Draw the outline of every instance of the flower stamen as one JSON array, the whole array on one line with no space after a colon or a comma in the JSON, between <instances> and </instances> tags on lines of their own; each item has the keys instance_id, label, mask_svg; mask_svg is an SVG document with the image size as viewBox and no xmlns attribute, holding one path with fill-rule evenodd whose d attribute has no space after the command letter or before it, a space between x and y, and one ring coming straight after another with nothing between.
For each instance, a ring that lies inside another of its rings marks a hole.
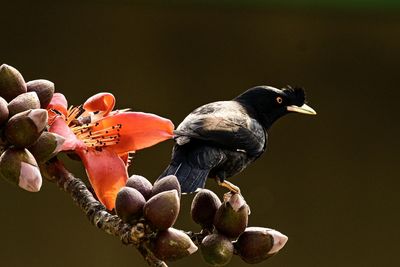
<instances>
[{"instance_id":1,"label":"flower stamen","mask_svg":"<svg viewBox=\"0 0 400 267\"><path fill-rule=\"evenodd\" d=\"M66 123L68 125L70 125L72 121L76 120L80 116L84 113L84 108L83 110L82 105L76 107L70 106L70 107L67 112L68 116L67 114Z\"/></svg>"},{"instance_id":2,"label":"flower stamen","mask_svg":"<svg viewBox=\"0 0 400 267\"><path fill-rule=\"evenodd\" d=\"M81 135L85 133L92 128L95 124L83 124L85 125L70 127L74 134L79 135Z\"/></svg>"},{"instance_id":3,"label":"flower stamen","mask_svg":"<svg viewBox=\"0 0 400 267\"><path fill-rule=\"evenodd\" d=\"M93 126L97 126L98 124L91 124L83 126L75 127L74 132L78 138L84 142L87 146L92 147L102 147L114 145L118 144L120 141L120 136L119 131L123 125L120 124L99 130L93 131Z\"/></svg>"},{"instance_id":4,"label":"flower stamen","mask_svg":"<svg viewBox=\"0 0 400 267\"><path fill-rule=\"evenodd\" d=\"M96 127L99 126L99 122L88 123L82 124L78 124L80 118L87 113L81 106L75 107L71 106L68 110L67 114L66 123L79 140L83 141L86 146L97 149L103 147L115 145L120 142L120 136L119 132L122 127L122 124L118 124L105 128L97 130L92 130Z\"/></svg>"}]
</instances>

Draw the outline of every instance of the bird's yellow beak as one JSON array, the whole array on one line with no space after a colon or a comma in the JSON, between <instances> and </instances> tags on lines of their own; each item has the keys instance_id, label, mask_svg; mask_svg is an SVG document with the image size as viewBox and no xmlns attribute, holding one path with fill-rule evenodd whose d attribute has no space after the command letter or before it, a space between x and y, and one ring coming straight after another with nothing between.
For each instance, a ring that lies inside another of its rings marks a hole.
<instances>
[{"instance_id":1,"label":"bird's yellow beak","mask_svg":"<svg viewBox=\"0 0 400 267\"><path fill-rule=\"evenodd\" d=\"M300 107L295 105L287 106L287 110L293 112L295 112L310 115L315 115L317 114L315 110L309 106L305 104L304 104L301 106Z\"/></svg>"}]
</instances>

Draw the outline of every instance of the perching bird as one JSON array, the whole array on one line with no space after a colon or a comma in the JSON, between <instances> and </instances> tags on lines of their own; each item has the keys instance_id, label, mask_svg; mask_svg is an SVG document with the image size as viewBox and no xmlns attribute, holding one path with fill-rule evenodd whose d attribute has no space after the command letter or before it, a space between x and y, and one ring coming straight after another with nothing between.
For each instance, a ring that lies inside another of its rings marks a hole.
<instances>
[{"instance_id":1,"label":"perching bird","mask_svg":"<svg viewBox=\"0 0 400 267\"><path fill-rule=\"evenodd\" d=\"M303 88L294 88L288 87L281 90L268 86L258 86L249 89L230 101L220 101L207 104L196 109L186 117L174 132L176 144L173 150L172 159L170 164L159 178L169 175L177 176L183 193L191 193L200 188L204 188L207 177L214 178L221 185L234 192L240 192L239 188L225 180L243 171L251 163L263 154L266 148L268 136L267 131L275 121L286 114L294 112L313 115L317 114L312 108L305 104L305 94Z\"/></svg>"}]
</instances>

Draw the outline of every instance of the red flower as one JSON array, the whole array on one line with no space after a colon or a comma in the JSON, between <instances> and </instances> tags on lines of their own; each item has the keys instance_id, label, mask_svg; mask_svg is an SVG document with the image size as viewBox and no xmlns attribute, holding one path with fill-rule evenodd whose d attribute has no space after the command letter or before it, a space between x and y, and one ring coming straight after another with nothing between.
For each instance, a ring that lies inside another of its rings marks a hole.
<instances>
[{"instance_id":1,"label":"red flower","mask_svg":"<svg viewBox=\"0 0 400 267\"><path fill-rule=\"evenodd\" d=\"M128 177L127 170L127 158L128 153L151 146L173 137L174 126L171 121L153 114L120 110L112 111L115 104L115 97L109 93L99 93L89 98L83 106L67 109L67 101L62 94L56 93L48 107L50 132L56 133L66 138L61 151L74 151L79 155L83 162L91 184L99 200L110 210L114 209L116 196L120 188L124 186Z\"/></svg>"}]
</instances>

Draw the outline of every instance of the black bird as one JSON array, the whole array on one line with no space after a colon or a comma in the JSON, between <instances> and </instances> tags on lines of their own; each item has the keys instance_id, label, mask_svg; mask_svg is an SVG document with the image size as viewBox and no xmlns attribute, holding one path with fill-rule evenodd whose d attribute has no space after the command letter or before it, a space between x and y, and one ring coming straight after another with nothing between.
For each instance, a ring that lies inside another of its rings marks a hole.
<instances>
[{"instance_id":1,"label":"black bird","mask_svg":"<svg viewBox=\"0 0 400 267\"><path fill-rule=\"evenodd\" d=\"M240 192L239 188L224 179L235 175L242 171L251 163L261 156L266 148L268 136L267 132L274 122L284 115L293 112L313 115L317 113L305 103L305 91L301 88L286 87L281 90L270 86L258 86L249 89L230 101L220 101L207 104L196 109L185 118L175 131L175 138L176 144L173 149L171 162L159 179L168 175L176 175L181 185L182 193L191 193L200 188L204 188L207 177L214 178L221 185L234 192Z\"/></svg>"}]
</instances>

